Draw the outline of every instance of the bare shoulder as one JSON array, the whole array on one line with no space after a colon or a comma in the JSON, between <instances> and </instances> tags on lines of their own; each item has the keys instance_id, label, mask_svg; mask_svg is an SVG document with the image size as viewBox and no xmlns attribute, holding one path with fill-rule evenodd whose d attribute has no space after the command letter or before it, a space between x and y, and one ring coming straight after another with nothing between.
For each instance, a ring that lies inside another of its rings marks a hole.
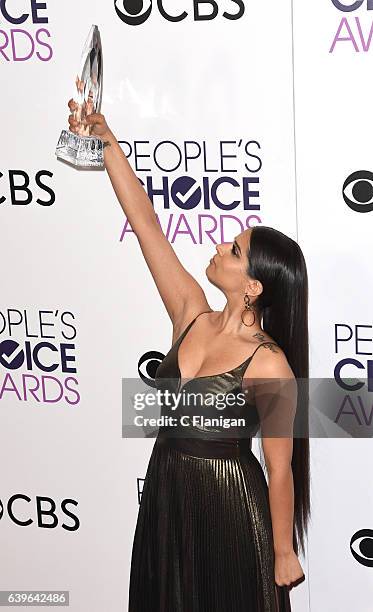
<instances>
[{"instance_id":1,"label":"bare shoulder","mask_svg":"<svg viewBox=\"0 0 373 612\"><path fill-rule=\"evenodd\" d=\"M253 358L249 363L244 374L245 378L247 375L251 378L294 378L294 374L283 350L272 340L265 340L257 349Z\"/></svg>"}]
</instances>

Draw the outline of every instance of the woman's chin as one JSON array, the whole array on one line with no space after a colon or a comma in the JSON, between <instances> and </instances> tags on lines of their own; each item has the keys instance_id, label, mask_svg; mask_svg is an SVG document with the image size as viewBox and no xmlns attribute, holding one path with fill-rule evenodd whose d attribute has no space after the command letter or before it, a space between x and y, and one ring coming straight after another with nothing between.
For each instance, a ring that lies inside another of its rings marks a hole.
<instances>
[{"instance_id":1,"label":"woman's chin","mask_svg":"<svg viewBox=\"0 0 373 612\"><path fill-rule=\"evenodd\" d=\"M209 263L205 269L205 274L207 278L211 283L215 285L215 277L213 267L214 269L214 265L213 263Z\"/></svg>"}]
</instances>

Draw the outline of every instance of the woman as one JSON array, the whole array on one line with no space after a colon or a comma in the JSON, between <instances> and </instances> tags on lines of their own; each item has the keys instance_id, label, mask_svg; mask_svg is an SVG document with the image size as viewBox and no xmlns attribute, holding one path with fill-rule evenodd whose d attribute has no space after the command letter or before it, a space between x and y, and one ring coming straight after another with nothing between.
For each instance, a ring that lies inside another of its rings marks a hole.
<instances>
[{"instance_id":1,"label":"woman","mask_svg":"<svg viewBox=\"0 0 373 612\"><path fill-rule=\"evenodd\" d=\"M286 612L290 610L289 590L305 578L297 556L300 546L303 550L310 510L309 493L309 436L293 438L293 424L307 434L307 422L299 420L299 394L294 393L294 380L308 377L307 270L301 250L295 242L277 230L259 225L237 235L233 243L220 244L206 269L207 279L224 292L227 301L222 311L212 312L202 287L183 267L157 222L152 204L102 114L92 114L83 122L103 141L105 165L117 197L138 240L144 256L173 325L173 344L156 372L156 385L167 389L165 381L174 381L174 392L197 387L214 393L245 392L246 401L240 411L248 420L248 437L223 437L223 428L192 427L186 436L166 435L170 431L162 427L153 448L145 479L132 551L129 602L129 612ZM261 441L268 477L268 485L261 465L251 450L251 440L260 421L262 437ZM81 128L72 113L69 118L70 130L76 133ZM75 102L70 100L69 107L74 112ZM302 410L307 403L303 397Z\"/></svg>"}]
</instances>

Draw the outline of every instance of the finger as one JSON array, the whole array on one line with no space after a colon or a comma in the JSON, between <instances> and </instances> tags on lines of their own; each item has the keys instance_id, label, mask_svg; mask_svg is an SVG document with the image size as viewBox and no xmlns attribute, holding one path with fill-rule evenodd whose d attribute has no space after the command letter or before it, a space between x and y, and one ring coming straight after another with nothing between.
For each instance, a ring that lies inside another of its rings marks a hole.
<instances>
[{"instance_id":1,"label":"finger","mask_svg":"<svg viewBox=\"0 0 373 612\"><path fill-rule=\"evenodd\" d=\"M289 587L291 589L298 585L304 581L305 581L305 574L303 574L303 575L290 584Z\"/></svg>"},{"instance_id":2,"label":"finger","mask_svg":"<svg viewBox=\"0 0 373 612\"><path fill-rule=\"evenodd\" d=\"M72 99L70 99L68 103L68 108L69 106L70 110L75 111L78 106L78 104Z\"/></svg>"},{"instance_id":3,"label":"finger","mask_svg":"<svg viewBox=\"0 0 373 612\"><path fill-rule=\"evenodd\" d=\"M87 122L93 124L98 124L102 123L102 115L101 115L97 113L90 113L92 114L88 114L86 117Z\"/></svg>"}]
</instances>

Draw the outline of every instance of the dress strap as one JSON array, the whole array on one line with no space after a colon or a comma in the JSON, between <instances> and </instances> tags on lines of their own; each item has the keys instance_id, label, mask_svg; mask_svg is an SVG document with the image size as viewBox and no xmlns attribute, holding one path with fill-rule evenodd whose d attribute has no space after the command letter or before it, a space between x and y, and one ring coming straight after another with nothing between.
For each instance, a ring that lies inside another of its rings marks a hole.
<instances>
[{"instance_id":1,"label":"dress strap","mask_svg":"<svg viewBox=\"0 0 373 612\"><path fill-rule=\"evenodd\" d=\"M197 315L196 316L192 321L193 324L194 322L201 314L213 312L213 310L209 310L207 311L203 311L201 312Z\"/></svg>"},{"instance_id":2,"label":"dress strap","mask_svg":"<svg viewBox=\"0 0 373 612\"><path fill-rule=\"evenodd\" d=\"M276 343L271 341L265 341L257 346L253 353L241 364L239 365L237 369L239 369L242 373L243 374L245 372L246 368L249 364L257 351L261 346L266 345L268 345L267 346L272 344L276 346L280 346Z\"/></svg>"},{"instance_id":3,"label":"dress strap","mask_svg":"<svg viewBox=\"0 0 373 612\"><path fill-rule=\"evenodd\" d=\"M248 359L252 359L259 348L264 345L269 346L267 345L272 345L279 346L278 344L272 341L265 341L257 346L255 350L252 354Z\"/></svg>"},{"instance_id":4,"label":"dress strap","mask_svg":"<svg viewBox=\"0 0 373 612\"><path fill-rule=\"evenodd\" d=\"M210 311L204 311L197 314L190 322L185 328L178 338L177 339L174 344L175 344L182 340L186 334L192 326L198 317L205 312L213 312L213 310L208 310Z\"/></svg>"},{"instance_id":5,"label":"dress strap","mask_svg":"<svg viewBox=\"0 0 373 612\"><path fill-rule=\"evenodd\" d=\"M187 326L182 334L183 337L184 335L184 333L188 331L190 331L189 330L195 322L198 317L202 314L209 312L214 312L211 310L207 311L204 311L197 314Z\"/></svg>"}]
</instances>

